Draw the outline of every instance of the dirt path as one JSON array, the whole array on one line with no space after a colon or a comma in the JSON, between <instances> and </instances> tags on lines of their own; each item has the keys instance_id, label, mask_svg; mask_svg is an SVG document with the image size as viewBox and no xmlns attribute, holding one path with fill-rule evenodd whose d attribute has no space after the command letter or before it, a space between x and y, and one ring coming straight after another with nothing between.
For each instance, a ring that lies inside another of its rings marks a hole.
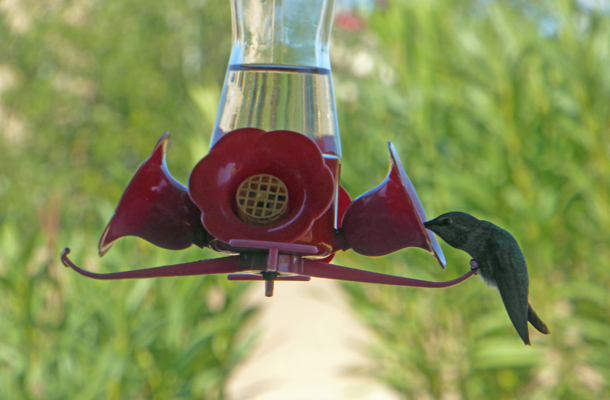
<instances>
[{"instance_id":1,"label":"dirt path","mask_svg":"<svg viewBox=\"0 0 610 400\"><path fill-rule=\"evenodd\" d=\"M263 330L253 353L235 372L227 387L227 399L232 400L348 400L395 400L400 398L388 389L368 378L356 377L350 374L348 370L368 363L363 351L371 336L364 326L355 317L347 304L345 295L340 285L333 281L313 278L310 282L275 282L275 295L271 298L264 298L263 283L255 283L249 298L263 307L258 327Z\"/></svg>"}]
</instances>

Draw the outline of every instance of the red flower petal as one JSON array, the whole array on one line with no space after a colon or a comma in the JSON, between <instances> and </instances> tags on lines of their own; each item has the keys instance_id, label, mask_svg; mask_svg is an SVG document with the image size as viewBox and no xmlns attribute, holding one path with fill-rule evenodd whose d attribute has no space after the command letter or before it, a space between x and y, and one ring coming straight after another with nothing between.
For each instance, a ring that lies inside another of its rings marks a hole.
<instances>
[{"instance_id":1,"label":"red flower petal","mask_svg":"<svg viewBox=\"0 0 610 400\"><path fill-rule=\"evenodd\" d=\"M406 247L420 247L435 255L442 267L446 264L441 248L433 234L425 229L423 222L427 220L422 205L412 184L406 173L393 144L389 143L389 147L391 159L390 171L383 183L376 188L358 197L348 208L342 222L344 235L353 250L363 255L374 256L386 255Z\"/></svg>"},{"instance_id":2,"label":"red flower petal","mask_svg":"<svg viewBox=\"0 0 610 400\"><path fill-rule=\"evenodd\" d=\"M189 179L189 190L190 196L203 213L202 221L207 230L218 239L226 243L233 239L258 240L290 243L298 239L310 229L314 221L326 211L332 202L334 191L334 182L331 172L325 165L321 152L313 141L301 134L289 131L277 131L267 132L253 128L242 128L229 133L222 137L209 152L194 168ZM243 220L239 217L236 195L238 187L248 178L260 174L272 175L284 183L288 192L288 206L286 214L282 219L266 224L255 224Z\"/></svg>"},{"instance_id":3,"label":"red flower petal","mask_svg":"<svg viewBox=\"0 0 610 400\"><path fill-rule=\"evenodd\" d=\"M168 171L165 159L166 150L169 142L170 134L165 134L156 145L150 158L141 165L124 192L115 212L102 235L98 248L101 257L105 254L116 240L125 236L136 236L144 239L160 247L175 250L179 250L187 248L194 244L200 247L206 246L208 242L208 235L200 221L201 213L189 197L186 187L175 180Z\"/></svg>"}]
</instances>

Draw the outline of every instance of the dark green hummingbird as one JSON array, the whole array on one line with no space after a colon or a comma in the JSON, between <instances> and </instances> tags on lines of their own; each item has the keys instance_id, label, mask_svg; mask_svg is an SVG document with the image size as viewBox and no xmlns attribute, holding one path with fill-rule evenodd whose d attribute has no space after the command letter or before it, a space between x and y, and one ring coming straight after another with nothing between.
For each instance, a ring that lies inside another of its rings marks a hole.
<instances>
[{"instance_id":1,"label":"dark green hummingbird","mask_svg":"<svg viewBox=\"0 0 610 400\"><path fill-rule=\"evenodd\" d=\"M473 258L471 265L476 273L480 274L487 285L498 289L509 316L516 330L525 344L530 345L529 335L527 323L528 321L539 331L544 334L550 334L549 330L545 323L539 318L529 303L529 282L527 265L523 254L515 238L507 231L487 221L481 220L462 212L450 212L424 223L425 227L435 233L451 246L466 252Z\"/></svg>"}]
</instances>

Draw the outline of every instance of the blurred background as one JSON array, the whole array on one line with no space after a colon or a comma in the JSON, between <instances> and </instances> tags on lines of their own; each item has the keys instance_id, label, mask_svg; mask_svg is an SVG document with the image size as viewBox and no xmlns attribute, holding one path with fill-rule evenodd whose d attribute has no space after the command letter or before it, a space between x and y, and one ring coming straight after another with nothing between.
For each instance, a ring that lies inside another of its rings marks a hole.
<instances>
[{"instance_id":1,"label":"blurred background","mask_svg":"<svg viewBox=\"0 0 610 400\"><path fill-rule=\"evenodd\" d=\"M343 147L342 184L354 198L384 179L389 163L386 141L393 141L429 215L460 209L512 231L522 246L530 269L530 300L553 334L544 337L531 330L532 347L524 347L509 321L498 295L477 279L444 291L344 284L354 313L375 333L376 341L363 350L370 362L348 373L375 378L407 399L610 399L610 3L604 0L513 1L501 0L382 0L338 4L331 49L336 100ZM182 262L213 256L208 250L165 251L138 239L122 239L101 263L96 250L97 242L131 176L166 130L174 135L167 161L175 178L185 183L194 164L207 152L230 50L230 10L228 1L96 0L0 0L0 399L222 399L232 371L249 353L257 328L251 325L256 310L243 304L247 283L229 282L223 277L197 277L112 283L87 280L62 268L58 252L69 244L75 261L91 270L112 271ZM335 258L338 264L432 280L452 279L467 271L469 256L444 246L449 265L443 273L430 255L412 248L376 260L346 253Z\"/></svg>"}]
</instances>

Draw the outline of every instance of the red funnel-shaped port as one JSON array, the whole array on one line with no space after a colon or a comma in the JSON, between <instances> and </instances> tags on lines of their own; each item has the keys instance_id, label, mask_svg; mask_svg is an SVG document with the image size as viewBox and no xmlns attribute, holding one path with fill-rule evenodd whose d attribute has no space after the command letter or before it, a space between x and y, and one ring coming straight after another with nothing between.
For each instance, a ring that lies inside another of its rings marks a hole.
<instances>
[{"instance_id":1,"label":"red funnel-shaped port","mask_svg":"<svg viewBox=\"0 0 610 400\"><path fill-rule=\"evenodd\" d=\"M427 219L421 203L413 186L404 169L393 144L389 143L391 162L389 174L381 185L355 199L345 213L342 223L344 235L350 247L358 253L369 256L379 256L389 254L406 247L419 247L429 252L435 256L443 268L447 264L439 244L434 235L425 229L423 224Z\"/></svg>"},{"instance_id":2,"label":"red funnel-shaped port","mask_svg":"<svg viewBox=\"0 0 610 400\"><path fill-rule=\"evenodd\" d=\"M165 157L170 135L166 133L156 145L150 158L146 160L138 170L124 192L113 217L108 224L99 242L99 253L102 257L117 239L126 236L134 236L142 238L159 247L174 250L179 250L187 248L194 244L200 247L207 246L209 237L201 222L201 212L190 198L186 187L174 179L170 174L167 168Z\"/></svg>"}]
</instances>

